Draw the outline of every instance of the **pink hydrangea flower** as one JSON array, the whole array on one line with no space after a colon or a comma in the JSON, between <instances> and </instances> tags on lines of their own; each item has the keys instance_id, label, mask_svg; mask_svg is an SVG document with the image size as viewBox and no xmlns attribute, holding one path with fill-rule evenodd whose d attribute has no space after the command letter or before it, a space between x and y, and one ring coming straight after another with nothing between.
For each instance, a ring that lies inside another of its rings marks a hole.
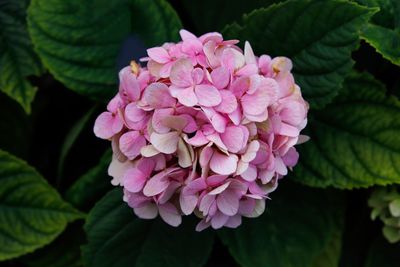
<instances>
[{"instance_id":1,"label":"pink hydrangea flower","mask_svg":"<svg viewBox=\"0 0 400 267\"><path fill-rule=\"evenodd\" d=\"M237 40L224 40L220 33L208 33L198 37L185 30L180 30L182 41L148 49L147 66L143 68L134 62L120 71L120 90L107 106L107 111L100 114L95 123L94 132L99 138L111 140L114 154L109 170L113 185L124 187L124 200L139 218L152 219L159 215L169 225L178 226L184 216L193 214L200 219L196 229L200 231L206 228L237 227L241 224L242 217L257 217L263 213L269 194L277 188L279 182L297 163L299 156L294 145L307 141L307 137L299 134L307 123L308 104L303 98L291 72L292 66L290 59L283 57L272 58L267 55L255 56L250 44L246 41L243 52L237 45Z\"/></svg>"}]
</instances>

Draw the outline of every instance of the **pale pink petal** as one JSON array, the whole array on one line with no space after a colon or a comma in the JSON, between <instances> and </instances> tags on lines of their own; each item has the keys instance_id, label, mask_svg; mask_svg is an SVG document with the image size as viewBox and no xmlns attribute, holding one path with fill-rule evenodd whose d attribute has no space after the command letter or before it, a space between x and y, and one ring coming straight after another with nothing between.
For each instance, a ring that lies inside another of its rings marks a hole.
<instances>
[{"instance_id":1,"label":"pale pink petal","mask_svg":"<svg viewBox=\"0 0 400 267\"><path fill-rule=\"evenodd\" d=\"M280 128L279 130L279 134L282 135L292 137L296 137L298 136L300 132L298 128L295 127L285 123L282 123Z\"/></svg>"},{"instance_id":2,"label":"pale pink petal","mask_svg":"<svg viewBox=\"0 0 400 267\"><path fill-rule=\"evenodd\" d=\"M210 141L204 136L204 135L201 130L198 130L194 136L193 137L186 140L187 143L193 146L198 147L205 145Z\"/></svg>"},{"instance_id":3,"label":"pale pink petal","mask_svg":"<svg viewBox=\"0 0 400 267\"><path fill-rule=\"evenodd\" d=\"M305 135L299 135L299 136L298 140L296 144L302 144L310 140L310 137Z\"/></svg>"},{"instance_id":4,"label":"pale pink petal","mask_svg":"<svg viewBox=\"0 0 400 267\"><path fill-rule=\"evenodd\" d=\"M230 78L230 74L228 70L224 67L220 67L215 69L211 72L211 78L212 82L216 88L221 89L225 88L229 84Z\"/></svg>"},{"instance_id":5,"label":"pale pink petal","mask_svg":"<svg viewBox=\"0 0 400 267\"><path fill-rule=\"evenodd\" d=\"M159 213L161 218L168 224L175 227L179 226L181 224L182 220L181 216L178 211L176 207L172 204L168 202L167 203L160 205L159 206Z\"/></svg>"},{"instance_id":6,"label":"pale pink petal","mask_svg":"<svg viewBox=\"0 0 400 267\"><path fill-rule=\"evenodd\" d=\"M258 68L256 64L248 64L250 65L246 65L237 71L236 72L235 74L238 76L248 76L256 74L258 74Z\"/></svg>"},{"instance_id":7,"label":"pale pink petal","mask_svg":"<svg viewBox=\"0 0 400 267\"><path fill-rule=\"evenodd\" d=\"M180 35L182 40L186 40L197 39L197 37L195 35L188 31L183 29L182 28L179 32Z\"/></svg>"},{"instance_id":8,"label":"pale pink petal","mask_svg":"<svg viewBox=\"0 0 400 267\"><path fill-rule=\"evenodd\" d=\"M230 217L220 212L218 212L212 217L211 221L211 225L213 229L218 229L224 226L227 221L228 221L229 218Z\"/></svg>"},{"instance_id":9,"label":"pale pink petal","mask_svg":"<svg viewBox=\"0 0 400 267\"><path fill-rule=\"evenodd\" d=\"M254 159L255 159L260 148L260 144L259 141L255 140L251 141L247 148L246 153L242 155L241 160L245 162L250 162Z\"/></svg>"},{"instance_id":10,"label":"pale pink petal","mask_svg":"<svg viewBox=\"0 0 400 267\"><path fill-rule=\"evenodd\" d=\"M149 179L143 189L143 193L144 195L149 197L157 195L164 191L169 185L170 183L168 176L166 176L165 172L160 172Z\"/></svg>"},{"instance_id":11,"label":"pale pink petal","mask_svg":"<svg viewBox=\"0 0 400 267\"><path fill-rule=\"evenodd\" d=\"M241 98L249 88L250 86L250 81L249 77L240 77L233 82L229 89L237 98Z\"/></svg>"},{"instance_id":12,"label":"pale pink petal","mask_svg":"<svg viewBox=\"0 0 400 267\"><path fill-rule=\"evenodd\" d=\"M165 116L161 122L162 125L170 129L175 129L173 130L181 131L185 128L188 123L187 118L184 116L178 115L180 116L171 115L167 115L169 116Z\"/></svg>"},{"instance_id":13,"label":"pale pink petal","mask_svg":"<svg viewBox=\"0 0 400 267\"><path fill-rule=\"evenodd\" d=\"M239 69L243 67L245 63L245 59L243 54L235 49L231 48L226 48L223 52L221 58L221 64L232 72Z\"/></svg>"},{"instance_id":14,"label":"pale pink petal","mask_svg":"<svg viewBox=\"0 0 400 267\"><path fill-rule=\"evenodd\" d=\"M192 74L193 66L190 60L186 59L179 59L173 64L170 75L170 79L173 84L179 87L185 88L190 86L194 84L193 83Z\"/></svg>"},{"instance_id":15,"label":"pale pink petal","mask_svg":"<svg viewBox=\"0 0 400 267\"><path fill-rule=\"evenodd\" d=\"M212 175L206 178L206 180L207 184L212 187L218 186L219 185L226 180L228 176L226 175Z\"/></svg>"},{"instance_id":16,"label":"pale pink petal","mask_svg":"<svg viewBox=\"0 0 400 267\"><path fill-rule=\"evenodd\" d=\"M238 158L235 154L225 155L219 152L215 152L211 158L210 163L210 167L214 172L218 174L227 175L235 173L237 166Z\"/></svg>"},{"instance_id":17,"label":"pale pink petal","mask_svg":"<svg viewBox=\"0 0 400 267\"><path fill-rule=\"evenodd\" d=\"M149 202L149 203L143 206L138 207L134 208L134 212L139 218L144 219L153 219L157 217L158 211L156 204Z\"/></svg>"},{"instance_id":18,"label":"pale pink petal","mask_svg":"<svg viewBox=\"0 0 400 267\"><path fill-rule=\"evenodd\" d=\"M210 222L206 222L206 220L204 219L200 221L197 225L195 229L198 232L202 231L209 227L211 225Z\"/></svg>"},{"instance_id":19,"label":"pale pink petal","mask_svg":"<svg viewBox=\"0 0 400 267\"><path fill-rule=\"evenodd\" d=\"M227 153L227 149L228 150L224 143L223 143L221 139L220 134L216 133L214 133L207 136L207 139L218 147L222 152Z\"/></svg>"},{"instance_id":20,"label":"pale pink petal","mask_svg":"<svg viewBox=\"0 0 400 267\"><path fill-rule=\"evenodd\" d=\"M172 67L174 63L172 60L171 62L169 62L163 65L159 70L159 76L162 78L168 78L170 75Z\"/></svg>"},{"instance_id":21,"label":"pale pink petal","mask_svg":"<svg viewBox=\"0 0 400 267\"><path fill-rule=\"evenodd\" d=\"M196 38L187 39L183 41L182 46L182 52L189 55L195 55L202 50L203 47L201 41L200 41Z\"/></svg>"},{"instance_id":22,"label":"pale pink petal","mask_svg":"<svg viewBox=\"0 0 400 267\"><path fill-rule=\"evenodd\" d=\"M207 215L209 212L210 208L215 201L215 196L207 194L200 200L199 207L199 211L200 211L204 214L202 215Z\"/></svg>"},{"instance_id":23,"label":"pale pink petal","mask_svg":"<svg viewBox=\"0 0 400 267\"><path fill-rule=\"evenodd\" d=\"M180 200L180 205L182 212L186 215L187 215L191 214L194 210L197 204L198 200L198 196L194 194L184 194L183 191L180 195L179 202Z\"/></svg>"},{"instance_id":24,"label":"pale pink petal","mask_svg":"<svg viewBox=\"0 0 400 267\"><path fill-rule=\"evenodd\" d=\"M253 51L251 46L249 42L247 40L245 43L244 52L245 60L246 64L256 64L256 58Z\"/></svg>"},{"instance_id":25,"label":"pale pink petal","mask_svg":"<svg viewBox=\"0 0 400 267\"><path fill-rule=\"evenodd\" d=\"M225 132L221 134L221 138L223 142L226 146L229 152L236 153L241 150L246 146L248 139L249 134L247 128L241 125L242 126L230 126L226 127Z\"/></svg>"},{"instance_id":26,"label":"pale pink petal","mask_svg":"<svg viewBox=\"0 0 400 267\"><path fill-rule=\"evenodd\" d=\"M111 184L115 186L119 185L123 185L123 177L126 171L131 168L133 167L133 165L131 161L127 160L123 162L119 161L113 154L113 158L108 168L108 175L112 177L113 177Z\"/></svg>"},{"instance_id":27,"label":"pale pink petal","mask_svg":"<svg viewBox=\"0 0 400 267\"><path fill-rule=\"evenodd\" d=\"M148 177L142 172L136 168L132 168L134 169L129 169L125 174L123 180L124 188L130 192L135 193L136 193L142 190L146 182Z\"/></svg>"},{"instance_id":28,"label":"pale pink petal","mask_svg":"<svg viewBox=\"0 0 400 267\"><path fill-rule=\"evenodd\" d=\"M151 134L150 139L151 142L154 147L159 151L166 154L170 154L174 153L177 149L179 138L179 134L176 132L171 132L163 134L159 134L155 132Z\"/></svg>"},{"instance_id":29,"label":"pale pink petal","mask_svg":"<svg viewBox=\"0 0 400 267\"><path fill-rule=\"evenodd\" d=\"M265 209L265 201L264 199L262 200L256 200L256 204L252 213L247 215L246 216L246 217L253 218L259 217L260 215L264 213Z\"/></svg>"},{"instance_id":30,"label":"pale pink petal","mask_svg":"<svg viewBox=\"0 0 400 267\"><path fill-rule=\"evenodd\" d=\"M163 64L167 63L170 59L170 57L166 49L162 47L155 47L153 48L147 49L147 53L151 59L159 63Z\"/></svg>"},{"instance_id":31,"label":"pale pink petal","mask_svg":"<svg viewBox=\"0 0 400 267\"><path fill-rule=\"evenodd\" d=\"M200 154L199 162L201 167L204 169L209 163L214 152L214 150L209 146L207 146L203 148Z\"/></svg>"},{"instance_id":32,"label":"pale pink petal","mask_svg":"<svg viewBox=\"0 0 400 267\"><path fill-rule=\"evenodd\" d=\"M239 200L237 196L230 190L226 190L220 194L216 199L218 208L220 211L226 215L231 216L235 215L238 211L239 207Z\"/></svg>"},{"instance_id":33,"label":"pale pink petal","mask_svg":"<svg viewBox=\"0 0 400 267\"><path fill-rule=\"evenodd\" d=\"M290 148L288 152L282 157L282 159L285 165L289 167L294 167L297 163L299 158L299 154L294 147Z\"/></svg>"},{"instance_id":34,"label":"pale pink petal","mask_svg":"<svg viewBox=\"0 0 400 267\"><path fill-rule=\"evenodd\" d=\"M237 215L231 217L230 216L228 220L224 225L225 227L232 228L236 228L241 225L242 221L242 219L241 215L237 214Z\"/></svg>"},{"instance_id":35,"label":"pale pink petal","mask_svg":"<svg viewBox=\"0 0 400 267\"><path fill-rule=\"evenodd\" d=\"M175 105L176 101L170 94L169 91L168 86L163 83L156 82L158 83L153 83L148 86L144 91L144 92L143 96L147 104L153 108L166 108L171 107Z\"/></svg>"},{"instance_id":36,"label":"pale pink petal","mask_svg":"<svg viewBox=\"0 0 400 267\"><path fill-rule=\"evenodd\" d=\"M188 87L188 88L177 91L176 96L179 102L184 105L188 107L190 107L194 106L198 104L198 98L197 98L193 87Z\"/></svg>"},{"instance_id":37,"label":"pale pink petal","mask_svg":"<svg viewBox=\"0 0 400 267\"><path fill-rule=\"evenodd\" d=\"M239 205L239 209L238 213L242 215L249 215L253 212L256 205L256 200L251 198L245 198L241 200L240 201Z\"/></svg>"},{"instance_id":38,"label":"pale pink petal","mask_svg":"<svg viewBox=\"0 0 400 267\"><path fill-rule=\"evenodd\" d=\"M236 97L229 91L227 90L220 90L219 92L221 96L222 100L220 104L215 107L215 110L222 113L228 113L228 114L233 112L237 109L238 105Z\"/></svg>"},{"instance_id":39,"label":"pale pink petal","mask_svg":"<svg viewBox=\"0 0 400 267\"><path fill-rule=\"evenodd\" d=\"M166 133L170 131L170 128L164 125L163 121L164 123L165 118L173 114L174 113L174 109L172 108L166 108L162 109L156 109L153 114L151 121L153 130L157 132L158 133Z\"/></svg>"},{"instance_id":40,"label":"pale pink petal","mask_svg":"<svg viewBox=\"0 0 400 267\"><path fill-rule=\"evenodd\" d=\"M241 110L239 106L237 106L237 107L233 112L228 114L228 116L232 122L236 125L239 125L241 123L242 119L242 114Z\"/></svg>"},{"instance_id":41,"label":"pale pink petal","mask_svg":"<svg viewBox=\"0 0 400 267\"><path fill-rule=\"evenodd\" d=\"M102 112L98 117L95 122L94 128L94 132L97 137L104 139L109 139L117 133L122 130L123 125L121 119L120 121L119 117L109 112Z\"/></svg>"},{"instance_id":42,"label":"pale pink petal","mask_svg":"<svg viewBox=\"0 0 400 267\"><path fill-rule=\"evenodd\" d=\"M145 138L137 131L131 131L122 135L119 141L119 146L122 153L130 160L132 160L136 158L140 153L141 148L145 146L147 142Z\"/></svg>"},{"instance_id":43,"label":"pale pink petal","mask_svg":"<svg viewBox=\"0 0 400 267\"><path fill-rule=\"evenodd\" d=\"M227 181L227 182L219 186L208 193L210 195L217 195L225 191L229 186L231 182L232 181Z\"/></svg>"},{"instance_id":44,"label":"pale pink petal","mask_svg":"<svg viewBox=\"0 0 400 267\"><path fill-rule=\"evenodd\" d=\"M160 151L159 151L152 145L149 145L142 147L140 151L141 155L144 157L152 157L160 153Z\"/></svg>"},{"instance_id":45,"label":"pale pink petal","mask_svg":"<svg viewBox=\"0 0 400 267\"><path fill-rule=\"evenodd\" d=\"M125 118L132 122L138 122L143 120L146 116L146 112L142 109L137 107L136 103L129 103L125 108Z\"/></svg>"},{"instance_id":46,"label":"pale pink petal","mask_svg":"<svg viewBox=\"0 0 400 267\"><path fill-rule=\"evenodd\" d=\"M275 160L275 169L277 173L283 175L287 175L288 171L286 166L283 161L280 157L276 157Z\"/></svg>"},{"instance_id":47,"label":"pale pink petal","mask_svg":"<svg viewBox=\"0 0 400 267\"><path fill-rule=\"evenodd\" d=\"M158 204L163 204L170 200L172 196L176 193L178 188L182 186L181 185L180 183L175 181L171 181L168 187L162 192L158 198Z\"/></svg>"},{"instance_id":48,"label":"pale pink petal","mask_svg":"<svg viewBox=\"0 0 400 267\"><path fill-rule=\"evenodd\" d=\"M128 101L135 101L139 99L140 95L140 87L136 77L137 76L132 73L130 65L124 68L119 72L119 77L120 83L119 88L119 92L122 98Z\"/></svg>"},{"instance_id":49,"label":"pale pink petal","mask_svg":"<svg viewBox=\"0 0 400 267\"><path fill-rule=\"evenodd\" d=\"M257 168L253 165L250 164L246 170L242 174L241 172L241 177L245 180L250 182L256 180L257 176Z\"/></svg>"},{"instance_id":50,"label":"pale pink petal","mask_svg":"<svg viewBox=\"0 0 400 267\"><path fill-rule=\"evenodd\" d=\"M195 68L192 72L192 76L194 84L199 84L203 81L204 75L204 73L203 69L199 68Z\"/></svg>"},{"instance_id":51,"label":"pale pink petal","mask_svg":"<svg viewBox=\"0 0 400 267\"><path fill-rule=\"evenodd\" d=\"M193 160L192 155L194 154L193 149L190 145L188 146L181 137L178 142L178 147L177 151L178 163L182 168L186 168L192 166Z\"/></svg>"},{"instance_id":52,"label":"pale pink petal","mask_svg":"<svg viewBox=\"0 0 400 267\"><path fill-rule=\"evenodd\" d=\"M218 89L211 85L201 84L200 85L196 85L194 91L197 97L199 104L206 107L211 107L219 105L221 103L222 99Z\"/></svg>"},{"instance_id":53,"label":"pale pink petal","mask_svg":"<svg viewBox=\"0 0 400 267\"><path fill-rule=\"evenodd\" d=\"M227 121L227 119L223 116L211 108L203 107L202 109L214 128L217 132L222 133L224 132L226 127Z\"/></svg>"}]
</instances>

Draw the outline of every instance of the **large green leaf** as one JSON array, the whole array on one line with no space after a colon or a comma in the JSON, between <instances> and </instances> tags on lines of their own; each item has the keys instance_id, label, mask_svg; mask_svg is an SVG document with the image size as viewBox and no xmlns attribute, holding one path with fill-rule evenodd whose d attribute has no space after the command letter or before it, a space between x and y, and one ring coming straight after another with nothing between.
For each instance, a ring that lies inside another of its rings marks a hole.
<instances>
[{"instance_id":1,"label":"large green leaf","mask_svg":"<svg viewBox=\"0 0 400 267\"><path fill-rule=\"evenodd\" d=\"M243 14L251 11L254 9L264 7L268 7L270 4L283 1L284 0L254 0L250 1L234 0L204 0L200 1L186 0L180 0L179 2L180 6L188 16L188 18L194 25L199 34L209 32L222 30L225 25L240 19ZM211 19L203 19L205 18L213 18Z\"/></svg>"},{"instance_id":2,"label":"large green leaf","mask_svg":"<svg viewBox=\"0 0 400 267\"><path fill-rule=\"evenodd\" d=\"M75 206L83 210L90 209L98 199L100 199L104 194L110 190L112 186L110 182L111 178L107 174L107 170L112 158L112 151L108 150L101 158L98 164L76 180L74 184L67 190L65 196L66 200Z\"/></svg>"},{"instance_id":3,"label":"large green leaf","mask_svg":"<svg viewBox=\"0 0 400 267\"><path fill-rule=\"evenodd\" d=\"M345 82L342 94L330 105L310 117L307 134L311 137L310 141L300 146L300 161L293 174L294 179L309 185L321 187L332 186L340 188L368 187L374 185L385 185L400 182L400 101L394 97L385 95L384 86L367 74L358 74L350 76Z\"/></svg>"},{"instance_id":4,"label":"large green leaf","mask_svg":"<svg viewBox=\"0 0 400 267\"><path fill-rule=\"evenodd\" d=\"M249 41L257 53L265 53L275 56L286 56L293 60L296 81L301 87L304 96L310 103L312 107L319 108L330 102L336 96L343 81L353 65L351 53L357 46L359 42L359 31L373 13L374 10L361 6L355 3L337 0L325 1L297 0L273 5L266 9L258 9L244 16L241 23L235 23L226 27L224 31L227 37L236 38Z\"/></svg>"},{"instance_id":5,"label":"large green leaf","mask_svg":"<svg viewBox=\"0 0 400 267\"><path fill-rule=\"evenodd\" d=\"M336 266L340 255L340 249L336 248L336 237L340 239L343 216L343 209L342 194L338 192L307 188L303 186L292 184L284 181L276 192L271 195L272 200L267 201L267 211L259 218L246 220L238 229L220 231L220 238L228 247L232 255L242 267L264 266L283 267L305 267ZM320 264L322 255L330 255L325 260L324 266Z\"/></svg>"},{"instance_id":6,"label":"large green leaf","mask_svg":"<svg viewBox=\"0 0 400 267\"><path fill-rule=\"evenodd\" d=\"M32 0L28 14L29 30L36 49L43 62L52 74L69 88L86 95L96 98L109 97L115 90L117 71L115 67L115 60L123 40L131 33L138 33L148 46L175 40L181 25L179 19L174 11L165 0L118 0L114 1L102 0L91 0L87 1L75 0L68 1L60 0Z\"/></svg>"},{"instance_id":7,"label":"large green leaf","mask_svg":"<svg viewBox=\"0 0 400 267\"><path fill-rule=\"evenodd\" d=\"M28 0L17 1L13 0L5 0L0 2L0 90L2 91L22 105L26 112L30 113L30 105L35 96L36 90L25 77L31 75L39 75L43 70L41 65L39 59L34 52L32 46L27 30L26 21L26 9L29 2Z\"/></svg>"},{"instance_id":8,"label":"large green leaf","mask_svg":"<svg viewBox=\"0 0 400 267\"><path fill-rule=\"evenodd\" d=\"M69 222L82 217L80 213L67 203L63 201L57 192L31 167L21 160L1 150L0 151L0 260L10 259L32 251L49 243L57 237L64 229Z\"/></svg>"},{"instance_id":9,"label":"large green leaf","mask_svg":"<svg viewBox=\"0 0 400 267\"><path fill-rule=\"evenodd\" d=\"M84 259L87 267L106 267L110 266L119 267L135 266L138 267L152 267L156 266L173 267L195 267L204 265L211 251L213 242L213 237L212 232L205 232L199 233L195 232L193 223L185 223L177 228L172 228L159 220L153 221L141 220L134 216L133 212L122 200L122 196L121 189L117 188L109 192L94 208L89 214L85 229L87 233L88 243L84 248Z\"/></svg>"},{"instance_id":10,"label":"large green leaf","mask_svg":"<svg viewBox=\"0 0 400 267\"><path fill-rule=\"evenodd\" d=\"M386 59L395 64L400 66L400 16L399 18L400 10L400 2L397 0L355 0L358 2L367 6L374 7L379 7L380 11L376 14L374 16L371 21L365 29L363 29L361 37L373 47Z\"/></svg>"}]
</instances>

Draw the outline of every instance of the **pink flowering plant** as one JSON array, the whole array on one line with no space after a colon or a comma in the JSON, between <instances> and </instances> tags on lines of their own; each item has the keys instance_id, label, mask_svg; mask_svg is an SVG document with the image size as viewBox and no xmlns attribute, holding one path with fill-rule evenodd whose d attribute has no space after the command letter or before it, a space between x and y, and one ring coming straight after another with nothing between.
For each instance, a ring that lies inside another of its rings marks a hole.
<instances>
[{"instance_id":1,"label":"pink flowering plant","mask_svg":"<svg viewBox=\"0 0 400 267\"><path fill-rule=\"evenodd\" d=\"M400 262L400 93L400 1L394 0L97 0L0 0L0 266L21 267L315 267L398 267Z\"/></svg>"},{"instance_id":2,"label":"pink flowering plant","mask_svg":"<svg viewBox=\"0 0 400 267\"><path fill-rule=\"evenodd\" d=\"M220 33L212 32L198 37L185 30L180 30L181 41L147 49L147 57L142 59L148 67L141 67L135 62L121 70L119 74L120 82L119 91L107 106L107 110L99 115L94 126L96 137L112 140L113 158L108 171L114 185L123 187L124 199L140 219L152 219L159 215L167 223L173 226L181 225L183 215L194 214L201 219L195 230L200 231L210 226L216 230L224 226L234 228L240 225L243 217L259 217L263 212L270 193L276 190L278 183L298 161L299 155L294 145L304 142L308 138L299 134L307 123L308 104L303 98L291 72L293 62L285 57L255 56L249 42L245 43L243 52L237 45L238 40L224 40Z\"/></svg>"}]
</instances>

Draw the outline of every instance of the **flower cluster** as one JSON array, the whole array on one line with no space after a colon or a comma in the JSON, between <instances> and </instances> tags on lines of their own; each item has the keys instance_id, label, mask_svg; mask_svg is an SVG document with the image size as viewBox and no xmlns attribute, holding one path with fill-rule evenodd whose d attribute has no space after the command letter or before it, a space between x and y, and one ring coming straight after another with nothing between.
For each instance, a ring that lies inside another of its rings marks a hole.
<instances>
[{"instance_id":1,"label":"flower cluster","mask_svg":"<svg viewBox=\"0 0 400 267\"><path fill-rule=\"evenodd\" d=\"M196 228L199 231L210 226L215 229L223 227L238 227L243 217L256 217L263 213L268 194L276 189L279 179L286 175L289 169L296 165L299 156L293 145L306 141L306 137L299 134L306 125L308 107L291 73L292 62L286 57L255 56L250 44L246 41L243 52L237 45L238 40L224 40L220 33L208 33L198 37L185 30L180 30L182 41L148 49L148 57L141 60L147 62L147 67L141 67L134 62L120 71L119 93L108 103L107 111L100 114L95 123L94 130L97 137L112 140L113 158L108 173L113 177L112 184L122 186L124 190L124 199L139 218L152 219L159 214L164 221L176 227L181 223L182 215L194 214L201 219Z\"/></svg>"}]
</instances>

